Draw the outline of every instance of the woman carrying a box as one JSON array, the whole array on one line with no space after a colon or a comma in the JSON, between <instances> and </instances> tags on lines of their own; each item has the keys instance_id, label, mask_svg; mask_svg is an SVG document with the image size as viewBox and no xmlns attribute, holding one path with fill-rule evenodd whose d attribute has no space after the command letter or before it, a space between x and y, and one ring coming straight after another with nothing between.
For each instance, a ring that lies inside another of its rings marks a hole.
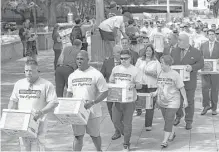
<instances>
[{"instance_id":1,"label":"woman carrying a box","mask_svg":"<svg viewBox=\"0 0 219 152\"><path fill-rule=\"evenodd\" d=\"M161 68L159 61L155 58L155 52L153 47L152 44L150 44L145 47L145 51L142 57L138 59L136 65L135 65L142 73L142 80L143 88L140 90L137 91L143 93L148 93L155 92L157 89L157 76L159 72L160 74ZM153 98L153 108L151 109L146 109L145 118L145 123L146 131L151 131L154 112L154 105L156 101L156 98ZM136 103L137 105L138 103L138 99ZM139 109L138 111L140 111Z\"/></svg>"},{"instance_id":2,"label":"woman carrying a box","mask_svg":"<svg viewBox=\"0 0 219 152\"><path fill-rule=\"evenodd\" d=\"M178 72L174 70L172 70L170 66L172 65L173 61L172 57L168 55L165 55L160 58L162 71L158 74L158 78L157 82L158 88L156 92L152 93L154 97L156 94L158 97L157 103L160 108L165 122L164 127L164 137L163 141L161 145L164 148L168 146L168 140L169 142L173 141L176 136L174 129L174 121L175 115L180 106L181 94L184 100L183 104L184 108L188 106L188 103L184 86L184 84Z\"/></svg>"}]
</instances>

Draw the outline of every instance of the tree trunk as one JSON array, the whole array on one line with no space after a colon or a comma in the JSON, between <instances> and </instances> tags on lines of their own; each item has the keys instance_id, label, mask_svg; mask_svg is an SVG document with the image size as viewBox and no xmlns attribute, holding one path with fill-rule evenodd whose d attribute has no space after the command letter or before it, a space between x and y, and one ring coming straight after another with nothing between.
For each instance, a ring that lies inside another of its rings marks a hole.
<instances>
[{"instance_id":1,"label":"tree trunk","mask_svg":"<svg viewBox=\"0 0 219 152\"><path fill-rule=\"evenodd\" d=\"M48 24L50 27L55 25L56 23L56 10L55 12L56 8L56 7L59 2L58 0L49 0L51 1L51 5L48 6L49 11L48 16Z\"/></svg>"}]
</instances>

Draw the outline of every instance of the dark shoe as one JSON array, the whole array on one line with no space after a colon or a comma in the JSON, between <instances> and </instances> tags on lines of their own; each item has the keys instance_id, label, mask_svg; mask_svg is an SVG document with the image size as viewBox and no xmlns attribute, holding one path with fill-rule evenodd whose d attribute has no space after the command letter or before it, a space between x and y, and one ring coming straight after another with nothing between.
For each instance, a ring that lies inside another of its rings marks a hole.
<instances>
[{"instance_id":1,"label":"dark shoe","mask_svg":"<svg viewBox=\"0 0 219 152\"><path fill-rule=\"evenodd\" d=\"M115 133L112 137L112 138L110 139L115 140L121 137L121 134Z\"/></svg>"},{"instance_id":2,"label":"dark shoe","mask_svg":"<svg viewBox=\"0 0 219 152\"><path fill-rule=\"evenodd\" d=\"M175 131L172 137L173 138L169 138L168 141L171 142L175 139L176 136Z\"/></svg>"},{"instance_id":3,"label":"dark shoe","mask_svg":"<svg viewBox=\"0 0 219 152\"><path fill-rule=\"evenodd\" d=\"M174 122L174 126L177 126L180 122L180 118L176 118Z\"/></svg>"},{"instance_id":4,"label":"dark shoe","mask_svg":"<svg viewBox=\"0 0 219 152\"><path fill-rule=\"evenodd\" d=\"M142 114L142 110L141 109L137 109L139 110L136 110L137 114L137 116L140 116Z\"/></svg>"},{"instance_id":5,"label":"dark shoe","mask_svg":"<svg viewBox=\"0 0 219 152\"><path fill-rule=\"evenodd\" d=\"M212 113L212 115L217 115L217 111L215 110L213 110Z\"/></svg>"},{"instance_id":6,"label":"dark shoe","mask_svg":"<svg viewBox=\"0 0 219 152\"><path fill-rule=\"evenodd\" d=\"M192 128L192 124L191 123L187 123L185 129L187 130L191 130Z\"/></svg>"},{"instance_id":7,"label":"dark shoe","mask_svg":"<svg viewBox=\"0 0 219 152\"><path fill-rule=\"evenodd\" d=\"M168 147L168 143L167 142L163 142L161 145L162 148L164 148Z\"/></svg>"},{"instance_id":8,"label":"dark shoe","mask_svg":"<svg viewBox=\"0 0 219 152\"><path fill-rule=\"evenodd\" d=\"M146 131L151 131L152 129L152 127L150 126L148 127L146 127Z\"/></svg>"},{"instance_id":9,"label":"dark shoe","mask_svg":"<svg viewBox=\"0 0 219 152\"><path fill-rule=\"evenodd\" d=\"M203 112L202 110L201 115L206 115L204 114L208 113L206 112L212 108L210 106L206 106L205 108L204 106Z\"/></svg>"}]
</instances>

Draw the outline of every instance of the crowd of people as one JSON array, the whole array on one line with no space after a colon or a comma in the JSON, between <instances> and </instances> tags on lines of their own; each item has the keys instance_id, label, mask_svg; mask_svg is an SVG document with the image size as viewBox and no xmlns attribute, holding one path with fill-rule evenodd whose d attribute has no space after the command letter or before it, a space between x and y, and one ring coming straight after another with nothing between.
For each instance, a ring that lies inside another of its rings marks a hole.
<instances>
[{"instance_id":1,"label":"crowd of people","mask_svg":"<svg viewBox=\"0 0 219 152\"><path fill-rule=\"evenodd\" d=\"M102 67L100 71L89 65L89 60L86 41L84 41L85 34L81 31L80 22L80 18L75 20L77 27L73 28L70 38L72 43L63 49L61 37L58 32L58 25L54 27L53 35L55 58L54 63L56 88L49 82L39 77L37 60L28 60L25 65L25 72L26 78L18 81L15 85L10 100L8 108L16 108L20 110L36 109L35 119L42 118L41 123L44 127L38 134L45 136L46 131L45 118L46 114L54 109L58 103L57 97L82 98L86 100L85 109L91 109L90 117L86 125L72 125L74 136L73 151L81 151L83 146L83 138L86 133L90 135L97 151L102 151L101 146L100 126L102 113L100 104L108 95L108 88L107 83L127 85L128 89L133 89L133 101L128 103L114 102L106 102L108 109L115 131L112 140L115 140L123 136L124 140L123 146L125 151L130 151L130 140L132 133L132 122L134 111L139 116L143 113L141 108L136 109L136 104L138 104L138 93L149 93L153 98L153 109L146 109L145 116L145 130L150 132L153 128L153 118L155 106L160 109L164 120L164 136L161 145L164 149L173 141L176 136L175 128L184 116L186 124L185 129L190 130L194 121L195 93L197 85L197 77L198 71L204 67L204 59L219 59L219 29L218 25L212 24L211 26L199 20L190 22L175 22L167 23L163 21L155 20L145 20L142 25L137 24L130 12L114 13L111 10L108 18L100 23L99 28L100 35L104 45L104 51L108 51L111 55L104 60ZM207 74L201 75L202 81L203 110L200 115L205 115L208 110L212 109L212 115L217 115L217 110L219 83L219 74ZM186 71L190 73L190 80L185 82L178 72L171 68L172 65L186 65ZM23 150L30 151L36 141L35 139L29 140L25 138L20 138L20 144ZM39 139L35 150L44 150L44 142ZM28 98L22 94L27 93L32 95ZM64 89L67 85L67 94L64 96ZM185 107L185 113L182 111Z\"/></svg>"}]
</instances>

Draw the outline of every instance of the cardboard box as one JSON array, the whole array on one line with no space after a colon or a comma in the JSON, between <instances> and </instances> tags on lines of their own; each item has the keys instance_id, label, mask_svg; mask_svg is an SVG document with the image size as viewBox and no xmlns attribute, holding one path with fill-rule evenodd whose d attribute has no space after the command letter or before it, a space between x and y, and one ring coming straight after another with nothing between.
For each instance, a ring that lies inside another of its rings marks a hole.
<instances>
[{"instance_id":1,"label":"cardboard box","mask_svg":"<svg viewBox=\"0 0 219 152\"><path fill-rule=\"evenodd\" d=\"M137 93L138 97L136 103L136 109L153 109L153 96L149 93Z\"/></svg>"},{"instance_id":2,"label":"cardboard box","mask_svg":"<svg viewBox=\"0 0 219 152\"><path fill-rule=\"evenodd\" d=\"M187 72L186 69L186 65L174 65L170 67L172 68L172 69L177 71L180 75L183 81L190 81L190 72Z\"/></svg>"},{"instance_id":3,"label":"cardboard box","mask_svg":"<svg viewBox=\"0 0 219 152\"><path fill-rule=\"evenodd\" d=\"M36 121L33 119L34 117L33 111L23 111L11 109L3 109L2 118L1 117L0 127L2 131L3 131L10 136L22 137L37 138L38 131L39 125L39 119Z\"/></svg>"},{"instance_id":4,"label":"cardboard box","mask_svg":"<svg viewBox=\"0 0 219 152\"><path fill-rule=\"evenodd\" d=\"M129 90L127 87L127 85L115 84L108 84L108 94L107 101L110 102L116 102L125 103L134 102L134 91L133 89Z\"/></svg>"},{"instance_id":5,"label":"cardboard box","mask_svg":"<svg viewBox=\"0 0 219 152\"><path fill-rule=\"evenodd\" d=\"M90 110L86 110L84 107L84 105L85 101L83 99L69 98L58 98L59 104L56 108L55 107L54 113L59 120L62 124L67 124L82 125L86 125L89 118L90 112Z\"/></svg>"},{"instance_id":6,"label":"cardboard box","mask_svg":"<svg viewBox=\"0 0 219 152\"><path fill-rule=\"evenodd\" d=\"M219 65L218 61L219 63L218 59L204 59L204 67L199 71L201 75L202 74L219 74Z\"/></svg>"}]
</instances>

